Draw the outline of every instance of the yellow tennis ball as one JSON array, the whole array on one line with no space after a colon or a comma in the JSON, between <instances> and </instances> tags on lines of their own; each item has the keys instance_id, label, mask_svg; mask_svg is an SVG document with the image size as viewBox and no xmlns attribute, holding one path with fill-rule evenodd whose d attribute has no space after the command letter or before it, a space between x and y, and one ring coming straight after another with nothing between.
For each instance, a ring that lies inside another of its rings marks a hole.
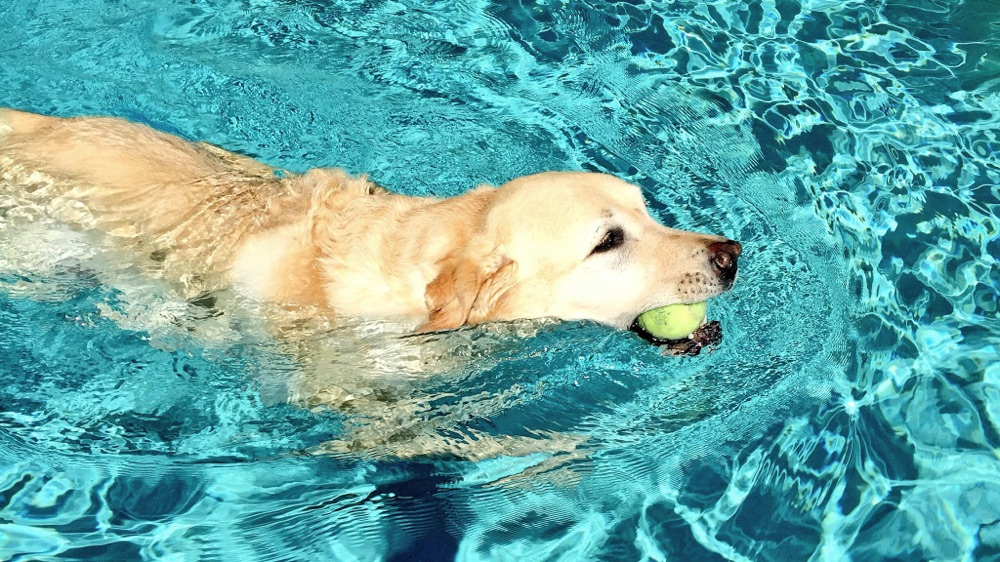
<instances>
[{"instance_id":1,"label":"yellow tennis ball","mask_svg":"<svg viewBox=\"0 0 1000 562\"><path fill-rule=\"evenodd\" d=\"M676 304L649 310L640 315L637 320L641 328L656 338L667 340L685 339L701 326L705 319L707 306L705 301L691 304Z\"/></svg>"}]
</instances>

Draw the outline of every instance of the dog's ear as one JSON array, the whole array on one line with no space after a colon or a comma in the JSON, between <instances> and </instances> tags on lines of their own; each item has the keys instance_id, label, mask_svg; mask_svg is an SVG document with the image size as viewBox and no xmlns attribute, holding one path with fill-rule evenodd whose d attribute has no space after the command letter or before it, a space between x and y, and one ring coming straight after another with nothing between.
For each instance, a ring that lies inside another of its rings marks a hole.
<instances>
[{"instance_id":1,"label":"dog's ear","mask_svg":"<svg viewBox=\"0 0 1000 562\"><path fill-rule=\"evenodd\" d=\"M513 285L513 275L516 264L498 250L481 260L467 257L443 259L441 271L433 281L426 286L425 299L429 314L429 320L418 328L417 332L428 332L458 328L463 325L476 323L493 318L504 298Z\"/></svg>"}]
</instances>

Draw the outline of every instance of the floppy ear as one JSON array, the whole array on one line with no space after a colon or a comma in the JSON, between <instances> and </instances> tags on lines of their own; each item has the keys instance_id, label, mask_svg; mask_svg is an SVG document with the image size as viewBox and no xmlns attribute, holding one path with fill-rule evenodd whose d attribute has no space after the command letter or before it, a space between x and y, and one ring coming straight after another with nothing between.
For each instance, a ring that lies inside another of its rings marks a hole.
<instances>
[{"instance_id":1,"label":"floppy ear","mask_svg":"<svg viewBox=\"0 0 1000 562\"><path fill-rule=\"evenodd\" d=\"M481 261L466 257L445 259L440 273L426 288L425 299L429 314L429 320L417 329L417 333L453 329L469 323L476 323L490 318L502 302L505 295L512 285L515 264L501 252L497 251Z\"/></svg>"}]
</instances>

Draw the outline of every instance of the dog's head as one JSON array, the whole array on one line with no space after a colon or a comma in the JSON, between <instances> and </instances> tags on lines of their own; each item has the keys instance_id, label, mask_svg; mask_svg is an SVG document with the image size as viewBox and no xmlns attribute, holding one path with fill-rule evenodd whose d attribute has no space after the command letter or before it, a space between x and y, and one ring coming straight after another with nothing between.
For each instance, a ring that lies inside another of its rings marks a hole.
<instances>
[{"instance_id":1,"label":"dog's head","mask_svg":"<svg viewBox=\"0 0 1000 562\"><path fill-rule=\"evenodd\" d=\"M568 320L590 320L625 329L643 312L661 306L702 301L727 291L735 281L740 244L722 237L666 228L650 217L639 188L611 176L596 173L550 172L518 178L493 191L467 243L443 262L440 273L426 288L429 321L419 328L423 331L441 330L491 320L552 317Z\"/></svg>"}]
</instances>

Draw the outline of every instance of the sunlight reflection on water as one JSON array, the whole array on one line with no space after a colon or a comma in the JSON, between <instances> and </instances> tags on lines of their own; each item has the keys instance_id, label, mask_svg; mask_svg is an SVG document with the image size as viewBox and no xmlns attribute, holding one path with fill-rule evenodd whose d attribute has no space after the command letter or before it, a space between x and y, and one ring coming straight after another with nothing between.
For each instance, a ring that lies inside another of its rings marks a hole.
<instances>
[{"instance_id":1,"label":"sunlight reflection on water","mask_svg":"<svg viewBox=\"0 0 1000 562\"><path fill-rule=\"evenodd\" d=\"M372 395L390 406L405 399L412 424L378 432L472 440L585 437L579 446L480 460L374 458L364 452L306 455L367 421L343 412L304 408L283 401L298 368L286 350L229 319L193 318L186 303L111 290L86 269L56 259L41 277L12 266L6 250L0 297L0 552L8 556L205 559L548 558L599 559L956 559L986 556L1000 548L994 505L1000 500L997 300L1000 295L997 36L983 2L766 2L586 2L552 5L470 2L452 6L385 2L264 2L151 6L142 2L74 4L72 9L9 3L0 45L0 103L53 115L112 114L225 147L290 170L339 165L407 194L443 196L548 168L609 171L644 186L653 213L670 226L724 233L744 243L745 264L735 291L710 303L709 315L724 322L724 344L709 356L668 360L631 335L585 324L491 326L455 332L434 343L450 352L430 359L376 327L356 326L371 339L354 341L334 333L314 356L336 377L355 370L382 376ZM406 354L435 364L435 375L415 382L395 359ZM201 346L187 327L236 334L220 347ZM13 206L0 202L0 239L13 249Z\"/></svg>"}]
</instances>

